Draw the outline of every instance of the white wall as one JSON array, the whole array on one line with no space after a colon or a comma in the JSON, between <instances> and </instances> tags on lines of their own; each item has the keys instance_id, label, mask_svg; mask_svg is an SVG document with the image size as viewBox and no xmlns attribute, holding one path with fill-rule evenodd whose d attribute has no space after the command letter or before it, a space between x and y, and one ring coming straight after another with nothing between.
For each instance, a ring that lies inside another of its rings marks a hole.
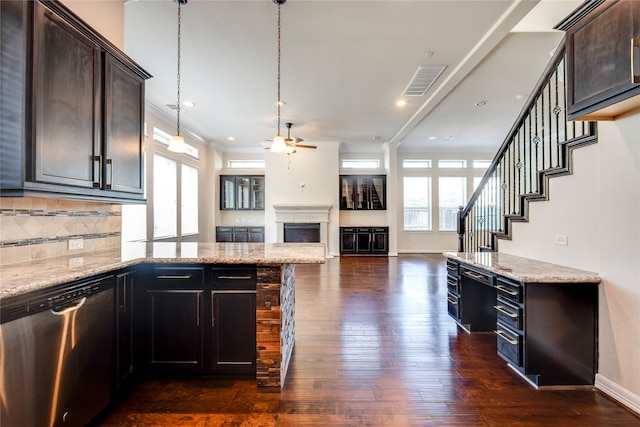
<instances>
[{"instance_id":1,"label":"white wall","mask_svg":"<svg viewBox=\"0 0 640 427\"><path fill-rule=\"evenodd\" d=\"M602 278L599 295L599 355L596 387L640 413L640 305L640 113L610 122L600 122L598 130L599 141L597 145L581 148L574 152L574 176L551 179L550 201L531 204L530 223L514 225L512 242L500 240L499 251L557 263L598 272ZM568 247L553 245L553 234L568 234Z\"/></svg>"},{"instance_id":2,"label":"white wall","mask_svg":"<svg viewBox=\"0 0 640 427\"><path fill-rule=\"evenodd\" d=\"M82 0L60 0L63 4L118 48L124 51L124 1L120 0L94 0L90 1Z\"/></svg>"},{"instance_id":3,"label":"white wall","mask_svg":"<svg viewBox=\"0 0 640 427\"><path fill-rule=\"evenodd\" d=\"M318 149L298 149L297 153L291 155L272 153L266 150L265 160L266 164L265 181L266 194L265 199L265 242L275 242L277 238L274 204L325 204L333 206L330 212L330 221L328 225L328 239L327 246L329 255L339 255L339 207L338 203L339 169L338 142L316 142Z\"/></svg>"}]
</instances>

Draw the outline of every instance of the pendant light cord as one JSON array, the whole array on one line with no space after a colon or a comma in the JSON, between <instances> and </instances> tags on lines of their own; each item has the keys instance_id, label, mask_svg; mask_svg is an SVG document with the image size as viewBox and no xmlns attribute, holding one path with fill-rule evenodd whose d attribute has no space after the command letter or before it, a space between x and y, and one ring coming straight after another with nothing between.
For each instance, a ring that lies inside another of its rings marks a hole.
<instances>
[{"instance_id":1,"label":"pendant light cord","mask_svg":"<svg viewBox=\"0 0 640 427\"><path fill-rule=\"evenodd\" d=\"M180 109L181 111L180 102L180 92L181 70L181 9L182 1L178 0L178 11L177 34L177 100L176 104L177 114L177 135L180 136Z\"/></svg>"},{"instance_id":2,"label":"pendant light cord","mask_svg":"<svg viewBox=\"0 0 640 427\"><path fill-rule=\"evenodd\" d=\"M277 32L277 135L280 135L281 109L281 82L280 84L281 76L281 3L278 3L278 9Z\"/></svg>"}]
</instances>

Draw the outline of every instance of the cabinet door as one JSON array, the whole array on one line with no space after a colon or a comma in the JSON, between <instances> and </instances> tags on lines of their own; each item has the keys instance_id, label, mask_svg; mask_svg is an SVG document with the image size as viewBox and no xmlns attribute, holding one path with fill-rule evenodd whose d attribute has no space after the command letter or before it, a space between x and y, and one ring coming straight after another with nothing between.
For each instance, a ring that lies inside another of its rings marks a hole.
<instances>
[{"instance_id":1,"label":"cabinet door","mask_svg":"<svg viewBox=\"0 0 640 427\"><path fill-rule=\"evenodd\" d=\"M133 372L133 300L134 272L125 272L116 275L116 353L116 367L115 390L120 390Z\"/></svg>"},{"instance_id":2,"label":"cabinet door","mask_svg":"<svg viewBox=\"0 0 640 427\"><path fill-rule=\"evenodd\" d=\"M371 253L372 249L372 236L371 232L369 228L360 228L357 230L356 237L357 246L356 251L359 253Z\"/></svg>"},{"instance_id":3,"label":"cabinet door","mask_svg":"<svg viewBox=\"0 0 640 427\"><path fill-rule=\"evenodd\" d=\"M211 361L212 369L216 370L240 373L255 373L256 359L256 292L252 290L213 290L211 294L211 304L212 308L211 319Z\"/></svg>"},{"instance_id":4,"label":"cabinet door","mask_svg":"<svg viewBox=\"0 0 640 427\"><path fill-rule=\"evenodd\" d=\"M247 227L234 227L233 230L233 241L236 242L248 242L249 240L249 232Z\"/></svg>"},{"instance_id":5,"label":"cabinet door","mask_svg":"<svg viewBox=\"0 0 640 427\"><path fill-rule=\"evenodd\" d=\"M148 341L149 349L147 361L151 368L190 370L202 368L203 356L202 316L203 310L203 290L147 289L147 301L149 313L149 332Z\"/></svg>"},{"instance_id":6,"label":"cabinet door","mask_svg":"<svg viewBox=\"0 0 640 427\"><path fill-rule=\"evenodd\" d=\"M249 242L262 243L264 242L264 228L262 227L250 227L249 230Z\"/></svg>"},{"instance_id":7,"label":"cabinet door","mask_svg":"<svg viewBox=\"0 0 640 427\"><path fill-rule=\"evenodd\" d=\"M608 106L638 93L640 86L632 80L631 70L635 67L635 74L640 75L639 65L637 60L633 68L631 63L633 46L632 41L640 36L640 6L634 1L606 1L567 32L568 87L569 114L572 119ZM640 55L636 46L636 57Z\"/></svg>"},{"instance_id":8,"label":"cabinet door","mask_svg":"<svg viewBox=\"0 0 640 427\"><path fill-rule=\"evenodd\" d=\"M85 37L76 29L39 2L35 2L34 65L33 112L34 152L32 158L33 164L27 168L27 180L32 181L91 188L100 186L101 111L100 106L100 48Z\"/></svg>"},{"instance_id":9,"label":"cabinet door","mask_svg":"<svg viewBox=\"0 0 640 427\"><path fill-rule=\"evenodd\" d=\"M237 193L236 198L236 209L241 210L246 210L251 209L251 181L250 177L244 176L236 176L236 189Z\"/></svg>"},{"instance_id":10,"label":"cabinet door","mask_svg":"<svg viewBox=\"0 0 640 427\"><path fill-rule=\"evenodd\" d=\"M216 241L219 242L233 242L233 228L231 227L216 227Z\"/></svg>"},{"instance_id":11,"label":"cabinet door","mask_svg":"<svg viewBox=\"0 0 640 427\"><path fill-rule=\"evenodd\" d=\"M236 209L236 201L235 176L226 176L222 175L224 176L220 176L220 210L231 210Z\"/></svg>"},{"instance_id":12,"label":"cabinet door","mask_svg":"<svg viewBox=\"0 0 640 427\"><path fill-rule=\"evenodd\" d=\"M265 195L264 176L252 176L251 179L251 189L252 193L251 198L251 209L256 210L264 210L264 201Z\"/></svg>"},{"instance_id":13,"label":"cabinet door","mask_svg":"<svg viewBox=\"0 0 640 427\"><path fill-rule=\"evenodd\" d=\"M143 133L144 111L144 80L107 53L105 59L105 133L103 183L104 189L139 194L143 194Z\"/></svg>"},{"instance_id":14,"label":"cabinet door","mask_svg":"<svg viewBox=\"0 0 640 427\"><path fill-rule=\"evenodd\" d=\"M372 239L372 253L388 253L388 229L384 228L373 228L371 233Z\"/></svg>"},{"instance_id":15,"label":"cabinet door","mask_svg":"<svg viewBox=\"0 0 640 427\"><path fill-rule=\"evenodd\" d=\"M340 233L340 252L345 254L350 253L356 253L356 228L341 228Z\"/></svg>"}]
</instances>

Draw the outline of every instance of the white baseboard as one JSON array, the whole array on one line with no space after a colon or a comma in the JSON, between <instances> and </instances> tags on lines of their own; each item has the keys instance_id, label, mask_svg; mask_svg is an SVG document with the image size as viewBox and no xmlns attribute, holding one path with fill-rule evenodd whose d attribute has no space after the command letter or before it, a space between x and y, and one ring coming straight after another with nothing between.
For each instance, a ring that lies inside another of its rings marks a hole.
<instances>
[{"instance_id":1,"label":"white baseboard","mask_svg":"<svg viewBox=\"0 0 640 427\"><path fill-rule=\"evenodd\" d=\"M637 395L622 387L600 374L596 374L595 383L596 388L636 413L640 414L640 396Z\"/></svg>"}]
</instances>

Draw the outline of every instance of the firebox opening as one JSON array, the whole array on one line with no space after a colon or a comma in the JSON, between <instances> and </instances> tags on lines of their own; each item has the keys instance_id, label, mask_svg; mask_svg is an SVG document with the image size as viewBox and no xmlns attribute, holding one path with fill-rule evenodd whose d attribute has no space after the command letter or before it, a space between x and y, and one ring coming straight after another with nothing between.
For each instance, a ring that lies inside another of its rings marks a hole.
<instances>
[{"instance_id":1,"label":"firebox opening","mask_svg":"<svg viewBox=\"0 0 640 427\"><path fill-rule=\"evenodd\" d=\"M284 242L320 242L320 223L284 223Z\"/></svg>"}]
</instances>

